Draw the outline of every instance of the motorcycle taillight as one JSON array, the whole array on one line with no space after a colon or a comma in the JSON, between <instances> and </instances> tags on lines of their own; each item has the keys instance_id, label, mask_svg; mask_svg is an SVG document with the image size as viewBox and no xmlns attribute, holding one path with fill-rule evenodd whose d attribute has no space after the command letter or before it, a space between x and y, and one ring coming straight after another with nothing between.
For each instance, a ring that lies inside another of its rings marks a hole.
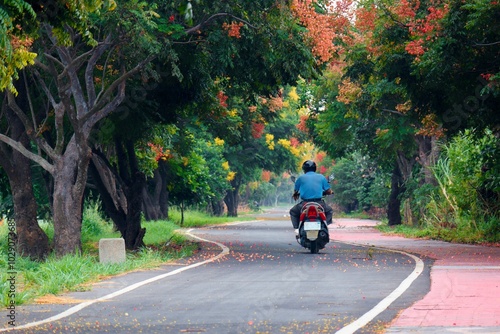
<instances>
[{"instance_id":1,"label":"motorcycle taillight","mask_svg":"<svg viewBox=\"0 0 500 334\"><path fill-rule=\"evenodd\" d=\"M312 205L310 206L309 206L307 215L309 219L314 219L318 216L318 212L316 207Z\"/></svg>"},{"instance_id":2,"label":"motorcycle taillight","mask_svg":"<svg viewBox=\"0 0 500 334\"><path fill-rule=\"evenodd\" d=\"M324 212L319 212L319 214L320 218L324 221L326 221L326 216Z\"/></svg>"}]
</instances>

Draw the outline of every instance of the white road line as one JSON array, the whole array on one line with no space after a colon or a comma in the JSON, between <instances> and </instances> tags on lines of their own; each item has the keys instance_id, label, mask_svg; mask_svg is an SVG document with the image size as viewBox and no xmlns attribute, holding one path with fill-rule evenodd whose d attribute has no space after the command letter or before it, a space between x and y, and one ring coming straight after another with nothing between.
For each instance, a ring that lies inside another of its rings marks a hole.
<instances>
[{"instance_id":1,"label":"white road line","mask_svg":"<svg viewBox=\"0 0 500 334\"><path fill-rule=\"evenodd\" d=\"M424 264L421 259L411 254L401 251L384 248L378 248L384 250L402 254L411 257L415 262L415 267L411 274L404 280L401 283L397 288L381 301L373 308L364 314L359 318L353 322L339 330L334 334L351 334L363 327L385 310L408 289L415 280L424 270ZM367 246L365 245L354 244L360 246ZM370 247L375 249L378 247Z\"/></svg>"},{"instance_id":2,"label":"white road line","mask_svg":"<svg viewBox=\"0 0 500 334\"><path fill-rule=\"evenodd\" d=\"M99 298L87 301L74 306L65 311L46 319L10 328L6 328L0 329L0 332L14 331L14 330L30 328L62 319L76 313L85 308L95 303L107 300L126 293L148 284L180 273L217 260L229 253L229 248L222 244L217 242L207 240L194 235L190 233L193 229L184 232L194 238L203 241L213 243L220 247L223 250L218 255L214 257L201 262L195 263L185 267L177 269L171 272L159 275L136 283L122 289Z\"/></svg>"}]
</instances>

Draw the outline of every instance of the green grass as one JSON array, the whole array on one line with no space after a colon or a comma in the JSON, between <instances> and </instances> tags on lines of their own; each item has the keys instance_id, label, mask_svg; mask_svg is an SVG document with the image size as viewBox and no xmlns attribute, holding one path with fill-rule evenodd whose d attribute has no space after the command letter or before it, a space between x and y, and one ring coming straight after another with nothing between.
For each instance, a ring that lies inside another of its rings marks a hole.
<instances>
[{"instance_id":1,"label":"green grass","mask_svg":"<svg viewBox=\"0 0 500 334\"><path fill-rule=\"evenodd\" d=\"M50 294L55 295L69 291L80 291L88 289L92 283L107 277L130 271L152 269L173 260L191 255L199 248L194 242L187 240L179 231L180 211L170 210L170 220L143 222L142 226L146 228L146 233L144 239L145 247L136 252L127 252L127 262L116 264L100 264L98 257L98 243L101 238L121 237L119 233L115 231L112 224L100 216L100 207L96 204L88 204L85 209L82 222L82 254L57 258L51 255L44 262L37 262L21 257L16 258L15 265L16 274L15 295L15 301L17 305L34 301L36 298ZM0 305L6 306L10 301L9 293L10 287L7 271L7 223L0 227ZM194 227L243 220L253 220L252 216L234 217L211 217L199 212L190 211L185 213L184 227ZM53 229L51 224L46 222L41 224L51 240L53 235Z\"/></svg>"},{"instance_id":2,"label":"green grass","mask_svg":"<svg viewBox=\"0 0 500 334\"><path fill-rule=\"evenodd\" d=\"M398 235L410 238L418 238L439 240L456 243L469 244L498 244L498 235L494 240L488 237L489 234L479 229L475 228L473 224L458 224L457 226L449 227L445 227L437 225L411 226L405 225L388 226L387 223L378 224L376 228L385 233Z\"/></svg>"},{"instance_id":3,"label":"green grass","mask_svg":"<svg viewBox=\"0 0 500 334\"><path fill-rule=\"evenodd\" d=\"M182 226L183 228L200 227L208 225L218 224L239 221L248 221L253 220L256 218L250 214L241 214L237 217L222 217L208 216L202 212L194 211L188 211L184 213L184 222ZM175 224L180 226L181 218L181 212L177 209L174 208L169 210L169 217Z\"/></svg>"}]
</instances>

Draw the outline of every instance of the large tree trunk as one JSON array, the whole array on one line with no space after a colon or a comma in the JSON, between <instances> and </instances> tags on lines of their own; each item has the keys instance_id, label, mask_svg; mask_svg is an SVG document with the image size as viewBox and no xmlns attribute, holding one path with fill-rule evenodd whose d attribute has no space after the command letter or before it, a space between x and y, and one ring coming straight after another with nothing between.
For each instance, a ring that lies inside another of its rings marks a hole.
<instances>
[{"instance_id":1,"label":"large tree trunk","mask_svg":"<svg viewBox=\"0 0 500 334\"><path fill-rule=\"evenodd\" d=\"M10 186L12 190L17 238L17 251L20 255L29 257L34 260L42 260L49 254L49 240L44 231L40 228L37 218L37 204L33 192L30 164L30 161L19 153L14 151L13 158L15 169L8 173Z\"/></svg>"},{"instance_id":2,"label":"large tree trunk","mask_svg":"<svg viewBox=\"0 0 500 334\"><path fill-rule=\"evenodd\" d=\"M430 137L428 136L420 136L416 136L416 141L418 145L419 149L419 163L422 165L424 173L424 183L426 184L437 185L435 178L432 171L432 168L435 164L439 154L439 147L437 144L437 140L435 136Z\"/></svg>"},{"instance_id":3,"label":"large tree trunk","mask_svg":"<svg viewBox=\"0 0 500 334\"><path fill-rule=\"evenodd\" d=\"M54 201L53 206L54 210L53 214L54 224L54 243L55 251L57 256L63 256L67 254L81 253L81 226L82 218L83 198L86 182L88 168L92 153L90 149L85 145L77 145L74 136L67 145L65 153L55 162L54 181Z\"/></svg>"},{"instance_id":4,"label":"large tree trunk","mask_svg":"<svg viewBox=\"0 0 500 334\"><path fill-rule=\"evenodd\" d=\"M20 255L29 257L34 260L42 260L49 254L49 240L47 236L38 224L37 215L37 204L34 196L32 183L31 164L30 160L23 156L22 154L2 143L0 146L0 164L4 169L8 177L12 195L14 207L14 220L16 225L17 241L17 251ZM4 103L3 107L10 129L12 138L20 142L26 147L29 145L29 140L25 134L24 127L18 117ZM21 93L23 87L19 87Z\"/></svg>"},{"instance_id":5,"label":"large tree trunk","mask_svg":"<svg viewBox=\"0 0 500 334\"><path fill-rule=\"evenodd\" d=\"M89 169L89 183L96 188L99 193L100 198L102 202L103 208L108 217L110 217L114 223L116 227L120 232L124 231L126 225L127 205L127 199L123 182L119 179L107 160L100 152L96 150L93 153Z\"/></svg>"},{"instance_id":6,"label":"large tree trunk","mask_svg":"<svg viewBox=\"0 0 500 334\"><path fill-rule=\"evenodd\" d=\"M92 159L92 163L90 168L92 184L98 189L102 200L104 209L113 222L125 241L125 245L128 250L135 250L144 245L143 240L146 230L141 227L141 216L143 204L143 198L145 183L145 176L139 169L136 158L133 143L129 141L124 144L117 138L115 142L115 147L117 154L118 170L111 165L103 154L95 149Z\"/></svg>"},{"instance_id":7,"label":"large tree trunk","mask_svg":"<svg viewBox=\"0 0 500 334\"><path fill-rule=\"evenodd\" d=\"M401 216L400 209L401 202L399 197L402 192L402 179L399 167L396 166L393 170L391 178L391 192L389 198L387 214L388 218L388 225L392 226L401 224L402 220Z\"/></svg>"},{"instance_id":8,"label":"large tree trunk","mask_svg":"<svg viewBox=\"0 0 500 334\"><path fill-rule=\"evenodd\" d=\"M222 200L213 200L211 201L210 202L210 207L211 213L215 216L222 216L224 212L224 201Z\"/></svg>"},{"instance_id":9,"label":"large tree trunk","mask_svg":"<svg viewBox=\"0 0 500 334\"><path fill-rule=\"evenodd\" d=\"M143 208L146 221L168 219L168 213L169 209L168 205L169 193L167 189L168 169L167 164L161 160L158 163L158 168L154 171L153 178L148 180L146 186L143 191Z\"/></svg>"},{"instance_id":10,"label":"large tree trunk","mask_svg":"<svg viewBox=\"0 0 500 334\"><path fill-rule=\"evenodd\" d=\"M228 212L226 216L232 217L236 217L238 216L239 194L239 190L240 184L236 179L232 181L231 180L232 189L227 191L224 201L227 207Z\"/></svg>"}]
</instances>

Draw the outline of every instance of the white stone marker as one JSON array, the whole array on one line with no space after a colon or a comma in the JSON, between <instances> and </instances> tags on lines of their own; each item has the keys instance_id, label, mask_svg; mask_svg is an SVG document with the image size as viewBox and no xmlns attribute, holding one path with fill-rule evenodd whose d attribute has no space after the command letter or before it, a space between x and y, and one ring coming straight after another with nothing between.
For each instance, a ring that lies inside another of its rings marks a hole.
<instances>
[{"instance_id":1,"label":"white stone marker","mask_svg":"<svg viewBox=\"0 0 500 334\"><path fill-rule=\"evenodd\" d=\"M123 238L104 238L99 240L99 259L100 263L120 263L126 261L125 243Z\"/></svg>"}]
</instances>

